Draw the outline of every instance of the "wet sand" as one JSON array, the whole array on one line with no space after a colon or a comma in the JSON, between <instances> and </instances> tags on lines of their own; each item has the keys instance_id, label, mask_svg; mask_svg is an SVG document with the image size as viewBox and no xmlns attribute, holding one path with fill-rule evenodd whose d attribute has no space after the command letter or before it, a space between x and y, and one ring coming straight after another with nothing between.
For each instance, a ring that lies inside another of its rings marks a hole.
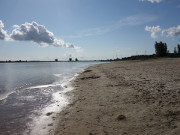
<instances>
[{"instance_id":1,"label":"wet sand","mask_svg":"<svg viewBox=\"0 0 180 135\"><path fill-rule=\"evenodd\" d=\"M96 65L88 68L75 79L72 83L74 90L66 94L71 98L71 103L59 114L57 118L59 121L57 126L55 135L179 135L180 131L180 58L174 59L163 59L140 61L132 61L116 62Z\"/></svg>"}]
</instances>

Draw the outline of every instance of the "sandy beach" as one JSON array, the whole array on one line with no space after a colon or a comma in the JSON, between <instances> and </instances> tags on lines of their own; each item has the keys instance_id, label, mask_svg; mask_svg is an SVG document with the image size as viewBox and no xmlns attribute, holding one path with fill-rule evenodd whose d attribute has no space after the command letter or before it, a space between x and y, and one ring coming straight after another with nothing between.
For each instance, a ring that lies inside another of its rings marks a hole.
<instances>
[{"instance_id":1,"label":"sandy beach","mask_svg":"<svg viewBox=\"0 0 180 135\"><path fill-rule=\"evenodd\" d=\"M180 131L180 58L172 59L161 59L141 61L127 61L99 64L88 68L75 79L72 83L74 90L67 93L67 94L71 99L71 103L58 115L57 119L59 120L55 135L179 135Z\"/></svg>"}]
</instances>

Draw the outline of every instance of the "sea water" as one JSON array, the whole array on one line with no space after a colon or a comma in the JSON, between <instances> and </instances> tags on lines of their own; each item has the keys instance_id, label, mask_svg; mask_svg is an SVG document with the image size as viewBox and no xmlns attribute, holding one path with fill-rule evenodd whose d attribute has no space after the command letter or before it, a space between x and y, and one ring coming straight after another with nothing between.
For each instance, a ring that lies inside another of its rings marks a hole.
<instances>
[{"instance_id":1,"label":"sea water","mask_svg":"<svg viewBox=\"0 0 180 135\"><path fill-rule=\"evenodd\" d=\"M42 135L49 134L52 126L53 126L53 119L55 119L55 114L66 105L68 104L68 100L63 93L69 90L63 86L70 80L78 73L82 72L84 68L99 62L27 62L25 63L0 63L0 135L19 135L23 134Z\"/></svg>"}]
</instances>

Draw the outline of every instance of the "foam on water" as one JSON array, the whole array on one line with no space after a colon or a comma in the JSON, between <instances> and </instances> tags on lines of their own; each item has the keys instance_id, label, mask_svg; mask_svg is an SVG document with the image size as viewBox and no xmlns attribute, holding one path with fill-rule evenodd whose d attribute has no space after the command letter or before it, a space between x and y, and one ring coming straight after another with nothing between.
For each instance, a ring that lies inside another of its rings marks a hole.
<instances>
[{"instance_id":1,"label":"foam on water","mask_svg":"<svg viewBox=\"0 0 180 135\"><path fill-rule=\"evenodd\" d=\"M6 99L9 95L14 93L14 91L10 92L4 93L0 95L0 101Z\"/></svg>"},{"instance_id":2,"label":"foam on water","mask_svg":"<svg viewBox=\"0 0 180 135\"><path fill-rule=\"evenodd\" d=\"M27 88L27 89L31 89L42 88L53 87L58 86L62 86L59 84L50 84L48 85L43 85L35 86Z\"/></svg>"},{"instance_id":3,"label":"foam on water","mask_svg":"<svg viewBox=\"0 0 180 135\"><path fill-rule=\"evenodd\" d=\"M64 88L63 90L59 92L59 91L53 94L53 96L52 103L41 110L40 109L41 114L40 115L35 117L34 116L30 116L34 119L33 120L30 124L29 122L28 125L29 129L23 134L28 135L45 135L49 135L53 134L53 133L55 129L55 125L56 123L57 122L56 118L58 113L65 107L69 104L69 102L68 97L64 94L67 92L72 90L73 89L69 84L70 79L69 81L63 83L60 85ZM72 80L74 77L71 79ZM56 122L54 121L56 120Z\"/></svg>"}]
</instances>

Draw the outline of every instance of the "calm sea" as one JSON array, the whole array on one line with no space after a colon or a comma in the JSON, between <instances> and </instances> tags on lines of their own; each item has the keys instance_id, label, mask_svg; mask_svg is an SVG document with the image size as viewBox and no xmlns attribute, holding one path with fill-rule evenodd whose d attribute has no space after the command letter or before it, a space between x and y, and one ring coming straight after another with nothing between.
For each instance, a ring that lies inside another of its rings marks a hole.
<instances>
[{"instance_id":1,"label":"calm sea","mask_svg":"<svg viewBox=\"0 0 180 135\"><path fill-rule=\"evenodd\" d=\"M64 89L63 85L71 79L78 73L82 72L84 68L99 62L33 62L29 62L27 63L1 63L0 66L0 135L10 135L33 134L46 134L42 132L46 132L51 129L47 128L53 125L50 120L48 124L45 117L56 111L63 106L67 102L62 93L63 93ZM48 129L41 132L37 131L41 129ZM45 114L45 116L41 116Z\"/></svg>"}]
</instances>

